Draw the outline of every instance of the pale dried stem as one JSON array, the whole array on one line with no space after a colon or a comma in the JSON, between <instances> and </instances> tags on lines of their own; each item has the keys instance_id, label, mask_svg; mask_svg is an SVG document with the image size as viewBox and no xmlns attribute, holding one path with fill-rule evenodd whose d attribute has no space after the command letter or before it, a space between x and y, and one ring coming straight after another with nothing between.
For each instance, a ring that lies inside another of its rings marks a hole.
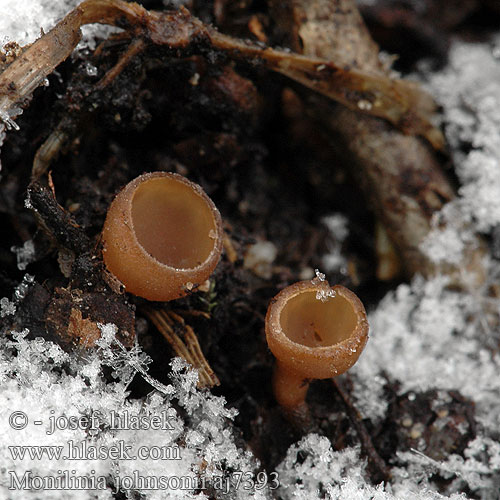
<instances>
[{"instance_id":1,"label":"pale dried stem","mask_svg":"<svg viewBox=\"0 0 500 500\"><path fill-rule=\"evenodd\" d=\"M443 147L442 134L430 123L434 106L431 98L414 84L390 78L385 75L367 72L357 69L346 69L343 65L324 59L277 50L237 39L220 33L191 15L185 8L163 13L148 11L139 5L118 0L85 0L49 32L34 43L0 75L0 116L10 124L15 116L16 105L31 95L34 90L55 67L69 56L81 37L80 28L83 24L94 23L109 24L122 27L128 24L127 31L154 44L183 49L189 46L195 48L203 39L203 44L224 52L230 57L246 61L258 59L271 70L278 72L358 112L385 118L405 133L422 135L437 148ZM142 49L139 43L132 52ZM125 65L128 61L126 57L121 63Z\"/></svg>"},{"instance_id":2,"label":"pale dried stem","mask_svg":"<svg viewBox=\"0 0 500 500\"><path fill-rule=\"evenodd\" d=\"M201 349L198 339L191 326L187 325L182 317L178 314L172 311L160 310L153 309L145 306L142 310L168 342L176 354L192 365L199 373L198 387L203 388L208 388L220 385L220 381L210 366ZM176 332L176 328L181 328L183 331L183 340Z\"/></svg>"},{"instance_id":3,"label":"pale dried stem","mask_svg":"<svg viewBox=\"0 0 500 500\"><path fill-rule=\"evenodd\" d=\"M211 315L207 312L198 310L177 310L175 311L178 315L183 316L187 316L200 317L200 316L206 319L211 319Z\"/></svg>"}]
</instances>

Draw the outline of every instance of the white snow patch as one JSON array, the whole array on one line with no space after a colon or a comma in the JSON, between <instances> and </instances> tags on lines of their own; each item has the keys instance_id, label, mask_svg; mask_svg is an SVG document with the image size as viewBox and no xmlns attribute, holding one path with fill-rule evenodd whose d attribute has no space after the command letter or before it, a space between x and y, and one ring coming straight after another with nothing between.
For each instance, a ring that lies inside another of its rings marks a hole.
<instances>
[{"instance_id":1,"label":"white snow patch","mask_svg":"<svg viewBox=\"0 0 500 500\"><path fill-rule=\"evenodd\" d=\"M440 277L427 281L417 276L410 285L403 284L387 295L369 316L371 335L368 345L352 372L357 374L358 403L366 416L371 418L383 416L381 401L383 384L380 374L384 372L392 379L401 382L401 394L410 390L421 391L435 388L459 391L476 402L477 417L489 430L500 426L500 379L496 374L500 373L500 356L488 347L499 340L499 335L486 320L485 310L493 306L493 321L498 321L499 300L484 298L479 294L475 297L467 293L448 290L446 280Z\"/></svg>"},{"instance_id":2,"label":"white snow patch","mask_svg":"<svg viewBox=\"0 0 500 500\"><path fill-rule=\"evenodd\" d=\"M348 221L346 217L338 213L337 213L324 217L320 220L327 228L329 232L326 242L328 253L322 256L322 265L327 272L345 272L347 262L341 251L342 249L342 245L349 233L348 226Z\"/></svg>"},{"instance_id":3,"label":"white snow patch","mask_svg":"<svg viewBox=\"0 0 500 500\"><path fill-rule=\"evenodd\" d=\"M0 340L0 456L0 497L12 499L111 499L113 490L121 487L129 499L138 495L145 499L208 499L207 488L213 486L219 499L224 492L213 485L228 486L231 498L268 498L268 487L258 490L239 490L229 481L231 470L255 473L259 464L250 453L235 444L231 424L236 411L226 408L224 399L196 389L197 374L178 358L170 364L172 385L155 384L156 388L145 400L132 400L128 398L127 386L136 373L147 373L148 359L137 346L128 352L116 339L115 325L102 325L102 337L96 349L82 357L65 353L56 345L43 339L27 340L28 330L13 334L13 341L4 336ZM61 490L10 489L14 475L21 481L27 471L35 478L61 478L68 471ZM74 460L76 448L82 450L85 445L86 450L99 449L104 453L110 450L127 450L118 457L110 455ZM51 446L53 450L61 449L59 456L31 456L27 450L23 458L17 455L23 447ZM82 482L102 477L103 488L79 490L71 487L79 477ZM147 422L162 422L160 427L138 426L123 423L126 416ZM104 367L111 367L116 381L109 382L103 376ZM66 423L86 416L89 423L70 427ZM161 477L165 487L147 488ZM158 452L170 458L158 458ZM196 490L201 483L201 494Z\"/></svg>"},{"instance_id":4,"label":"white snow patch","mask_svg":"<svg viewBox=\"0 0 500 500\"><path fill-rule=\"evenodd\" d=\"M449 56L449 64L443 71L429 75L428 87L444 108L443 120L457 175L460 181L459 197L448 205L434 220L435 230L431 232L422 245L422 249L435 261L445 261L455 265L461 259L466 241L470 239L472 226L476 232L488 233L500 223L500 113L500 60L495 55L495 49L500 43L500 35L490 44L474 44L455 42L451 48ZM437 229L444 224L447 226L445 230Z\"/></svg>"},{"instance_id":5,"label":"white snow patch","mask_svg":"<svg viewBox=\"0 0 500 500\"><path fill-rule=\"evenodd\" d=\"M15 42L22 46L34 42L43 32L47 32L55 26L55 24L74 8L81 3L81 0L0 0L0 50L7 42ZM81 47L94 48L96 38L107 37L112 28L97 24L83 27L82 31L83 35Z\"/></svg>"},{"instance_id":6,"label":"white snow patch","mask_svg":"<svg viewBox=\"0 0 500 500\"><path fill-rule=\"evenodd\" d=\"M256 275L265 279L269 279L272 275L272 265L277 256L278 251L275 245L271 241L260 240L248 247L245 253L244 260L244 267L253 271Z\"/></svg>"},{"instance_id":7,"label":"white snow patch","mask_svg":"<svg viewBox=\"0 0 500 500\"><path fill-rule=\"evenodd\" d=\"M19 270L25 270L28 264L34 261L35 255L35 246L33 240L29 240L25 241L21 247L13 246L10 250L16 254L17 262L17 266Z\"/></svg>"},{"instance_id":8,"label":"white snow patch","mask_svg":"<svg viewBox=\"0 0 500 500\"><path fill-rule=\"evenodd\" d=\"M341 451L333 451L331 443L326 437L315 434L309 434L296 444L290 447L284 460L277 468L281 484L279 491L280 497L286 500L335 500L339 499L360 500L435 500L449 498L454 500L465 499L462 495L454 495L448 497L431 490L417 481L408 480L402 481L394 486L381 484L374 487L366 478L366 462L361 458L359 448L347 448Z\"/></svg>"}]
</instances>

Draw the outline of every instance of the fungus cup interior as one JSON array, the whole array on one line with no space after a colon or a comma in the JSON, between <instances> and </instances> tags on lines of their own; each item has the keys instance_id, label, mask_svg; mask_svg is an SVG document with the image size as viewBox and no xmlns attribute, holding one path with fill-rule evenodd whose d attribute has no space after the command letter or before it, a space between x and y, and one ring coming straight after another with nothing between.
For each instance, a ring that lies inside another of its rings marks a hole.
<instances>
[{"instance_id":1,"label":"fungus cup interior","mask_svg":"<svg viewBox=\"0 0 500 500\"><path fill-rule=\"evenodd\" d=\"M287 301L280 313L280 325L283 332L292 342L309 347L325 347L334 345L350 337L356 327L358 320L356 313L352 305L348 300L337 293L334 297L330 297L324 302L316 298L316 290L310 290L298 294Z\"/></svg>"},{"instance_id":2,"label":"fungus cup interior","mask_svg":"<svg viewBox=\"0 0 500 500\"><path fill-rule=\"evenodd\" d=\"M207 260L215 245L216 224L211 207L192 187L174 178L160 177L151 179L140 184L134 193L131 210L133 227L138 242L149 254L162 264L179 269L191 269L197 267Z\"/></svg>"}]
</instances>

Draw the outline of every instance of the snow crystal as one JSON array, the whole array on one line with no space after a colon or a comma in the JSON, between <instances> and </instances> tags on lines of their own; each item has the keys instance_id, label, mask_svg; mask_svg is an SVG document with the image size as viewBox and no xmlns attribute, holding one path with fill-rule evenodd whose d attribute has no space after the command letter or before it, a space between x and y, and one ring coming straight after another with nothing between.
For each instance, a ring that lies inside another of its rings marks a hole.
<instances>
[{"instance_id":1,"label":"snow crystal","mask_svg":"<svg viewBox=\"0 0 500 500\"><path fill-rule=\"evenodd\" d=\"M327 228L329 232L329 235L326 241L328 252L322 258L322 265L328 272L339 271L344 272L346 265L346 259L341 252L343 243L348 235L348 221L346 217L341 214L333 214L322 218L322 222Z\"/></svg>"},{"instance_id":2,"label":"snow crystal","mask_svg":"<svg viewBox=\"0 0 500 500\"><path fill-rule=\"evenodd\" d=\"M0 317L4 317L8 315L13 315L16 311L16 305L23 300L27 293L29 288L34 282L34 276L27 274L23 278L21 282L15 288L12 296L12 300L10 300L6 297L0 298Z\"/></svg>"},{"instance_id":3,"label":"snow crystal","mask_svg":"<svg viewBox=\"0 0 500 500\"><path fill-rule=\"evenodd\" d=\"M462 235L454 228L448 226L442 229L438 228L433 229L419 247L434 263L438 264L442 262L446 262L459 265L463 258L463 253L465 246Z\"/></svg>"},{"instance_id":4,"label":"snow crystal","mask_svg":"<svg viewBox=\"0 0 500 500\"><path fill-rule=\"evenodd\" d=\"M8 130L14 129L15 130L19 130L19 126L15 123L14 119L19 115L22 114L22 109L17 107L8 110L4 110L0 109L0 122L2 122ZM2 132L3 134L3 129Z\"/></svg>"},{"instance_id":5,"label":"snow crystal","mask_svg":"<svg viewBox=\"0 0 500 500\"><path fill-rule=\"evenodd\" d=\"M155 390L144 400L129 400L127 388L131 378L124 366L132 367L133 373L146 373L148 359L137 346L127 352L116 338L116 325L100 325L102 335L95 350L87 352L84 358L62 352L60 347L41 338L28 340L28 331L12 332L12 341L5 337L0 338L0 423L0 497L12 499L47 498L82 499L111 499L113 491L119 489L129 498L140 496L145 499L204 499L206 488L214 489L216 498L221 498L226 487L232 498L268 498L267 489L256 491L238 490L230 479L231 470L243 471L253 475L259 465L250 453L237 447L234 440L231 424L236 412L226 407L224 399L196 389L197 375L184 361L177 358L172 361L172 384L167 386L157 382ZM28 471L36 478L61 478L65 471L70 478L103 478L103 489L88 491L70 488L59 491L9 490L14 475L20 482ZM100 456L83 459L74 459L80 449L125 450L118 459ZM24 457L15 454L27 446L36 447L44 446L62 450L58 455L33 455L25 449ZM162 421L162 427L132 426L119 419L141 417L145 422ZM101 373L107 365L118 375L114 382L107 381ZM85 426L67 425L71 418L84 420ZM160 477L167 487L149 487Z\"/></svg>"},{"instance_id":6,"label":"snow crystal","mask_svg":"<svg viewBox=\"0 0 500 500\"><path fill-rule=\"evenodd\" d=\"M30 44L40 37L42 31L47 32L72 9L82 2L79 0L25 0L21 1L15 0L0 0L0 9L2 13L0 17L0 32L2 36L0 40L0 49L9 42L16 42L20 45ZM99 25L83 26L83 46L95 47L95 39L99 37L108 37L109 27Z\"/></svg>"},{"instance_id":7,"label":"snow crystal","mask_svg":"<svg viewBox=\"0 0 500 500\"><path fill-rule=\"evenodd\" d=\"M315 434L309 434L298 443L290 447L284 460L277 468L281 485L278 491L283 500L313 500L328 499L335 500L339 499L360 500L403 500L407 499L434 500L449 498L455 500L464 499L463 495L454 495L447 497L427 489L417 482L409 480L400 483L394 488L390 485L382 485L374 486L367 480L365 471L366 465L365 461L361 459L359 447L347 448L341 451L333 451L331 443L326 437Z\"/></svg>"},{"instance_id":8,"label":"snow crystal","mask_svg":"<svg viewBox=\"0 0 500 500\"><path fill-rule=\"evenodd\" d=\"M500 223L500 117L498 113L500 106L500 61L495 56L494 47L500 45L500 36L490 44L474 44L455 42L450 51L450 63L444 71L428 75L428 87L444 108L444 125L456 171L461 185L458 198L450 203L434 220L435 229L429 235L421 247L435 262L444 260L453 264L460 261L465 242L470 239L471 234L470 229L471 223L476 231L487 233ZM445 230L437 229L443 222L448 226Z\"/></svg>"},{"instance_id":9,"label":"snow crystal","mask_svg":"<svg viewBox=\"0 0 500 500\"><path fill-rule=\"evenodd\" d=\"M16 311L16 307L15 303L10 301L7 297L4 297L0 299L0 317L4 317L8 315L14 315Z\"/></svg>"},{"instance_id":10,"label":"snow crystal","mask_svg":"<svg viewBox=\"0 0 500 500\"><path fill-rule=\"evenodd\" d=\"M251 269L256 275L268 280L272 275L272 264L276 258L278 251L275 245L269 241L258 241L247 249L244 258L244 267L247 269Z\"/></svg>"},{"instance_id":11,"label":"snow crystal","mask_svg":"<svg viewBox=\"0 0 500 500\"><path fill-rule=\"evenodd\" d=\"M323 273L318 270L320 269L315 269L315 275L317 277L312 280L313 283L325 282L326 280L326 275Z\"/></svg>"},{"instance_id":12,"label":"snow crystal","mask_svg":"<svg viewBox=\"0 0 500 500\"><path fill-rule=\"evenodd\" d=\"M334 290L330 288L329 284L326 280L326 276L317 269L315 269L315 276L317 276L310 281L314 285L321 285L321 288L317 289L316 294L316 299L322 302L327 302L331 298L335 297L336 294Z\"/></svg>"},{"instance_id":13,"label":"snow crystal","mask_svg":"<svg viewBox=\"0 0 500 500\"><path fill-rule=\"evenodd\" d=\"M16 254L17 262L17 266L19 270L25 270L28 264L34 261L35 255L35 248L33 240L30 239L24 242L22 247L12 246L10 250Z\"/></svg>"},{"instance_id":14,"label":"snow crystal","mask_svg":"<svg viewBox=\"0 0 500 500\"><path fill-rule=\"evenodd\" d=\"M475 297L465 292L452 291L446 288L447 280L439 277L427 281L417 277L411 285L401 284L396 291L389 293L369 316L371 331L370 341L361 358L351 371L357 374L358 393L357 400L366 417L372 418L383 417L382 394L384 380L376 377L383 372L401 383L400 393L412 390L421 391L434 388L458 390L464 395L473 399L477 406L477 418L490 428L500 426L500 380L497 375L500 370L500 356L488 350L493 335L490 324L483 322L486 305L494 305L498 319L499 304L484 298L479 294Z\"/></svg>"},{"instance_id":15,"label":"snow crystal","mask_svg":"<svg viewBox=\"0 0 500 500\"><path fill-rule=\"evenodd\" d=\"M15 301L18 302L22 300L26 295L30 286L34 283L34 276L29 274L25 274L20 284L15 287L13 296Z\"/></svg>"},{"instance_id":16,"label":"snow crystal","mask_svg":"<svg viewBox=\"0 0 500 500\"><path fill-rule=\"evenodd\" d=\"M488 438L480 437L470 442L464 453L465 458L452 453L445 461L437 461L417 451L398 453L398 458L406 463L404 469L399 467L392 469L397 480L403 480L409 476L422 478L422 483L427 482L427 478L436 473L451 481L449 490L462 490L468 487L471 491L480 492L480 498L489 499L497 498L500 490L500 469L499 465L500 447L499 442Z\"/></svg>"}]
</instances>

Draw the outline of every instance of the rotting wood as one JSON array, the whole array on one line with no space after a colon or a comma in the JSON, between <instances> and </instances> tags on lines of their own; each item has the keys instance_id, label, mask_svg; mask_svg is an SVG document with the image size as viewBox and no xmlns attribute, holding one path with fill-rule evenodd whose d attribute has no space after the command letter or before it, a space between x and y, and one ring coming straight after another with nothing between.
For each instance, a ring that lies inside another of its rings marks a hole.
<instances>
[{"instance_id":1,"label":"rotting wood","mask_svg":"<svg viewBox=\"0 0 500 500\"><path fill-rule=\"evenodd\" d=\"M50 240L60 246L79 254L86 251L90 251L92 247L92 242L65 209L59 205L52 191L38 182L32 182L28 188L28 197L30 205L37 217L39 223L45 231Z\"/></svg>"},{"instance_id":2,"label":"rotting wood","mask_svg":"<svg viewBox=\"0 0 500 500\"><path fill-rule=\"evenodd\" d=\"M440 271L451 276L453 281L460 285L471 286L464 282L462 268L472 272L474 285L484 281L485 273L481 259L484 252L484 244L478 237L464 253L464 262L457 268L452 266L438 267L421 251L420 245L432 228L432 217L448 202L455 198L455 193L432 150L418 137L405 135L377 117L359 114L344 106L328 102L312 94L307 99L311 112L324 128L328 129L333 139L343 144L347 163L352 165L352 172L365 194L375 213L402 257L402 263L408 276L419 272L428 276ZM378 48L371 38L353 0L290 0L286 2L273 2L275 17L281 23L283 31L290 34L289 44L297 50L302 47L305 54L312 57L324 57L375 75L387 75L389 71L380 60Z\"/></svg>"}]
</instances>

